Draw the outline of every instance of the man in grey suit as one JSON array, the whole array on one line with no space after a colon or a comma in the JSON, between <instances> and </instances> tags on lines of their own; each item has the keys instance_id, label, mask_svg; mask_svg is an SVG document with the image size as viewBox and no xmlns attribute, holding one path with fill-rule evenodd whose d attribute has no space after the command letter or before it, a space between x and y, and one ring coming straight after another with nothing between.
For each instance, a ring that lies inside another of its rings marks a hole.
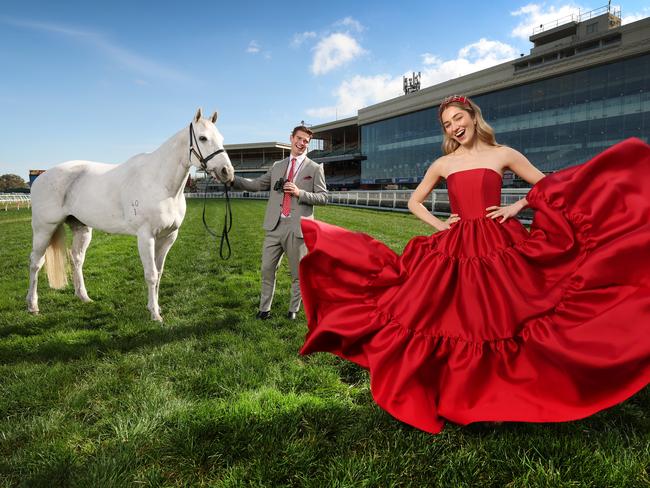
<instances>
[{"instance_id":1,"label":"man in grey suit","mask_svg":"<svg viewBox=\"0 0 650 488\"><path fill-rule=\"evenodd\" d=\"M283 254L287 255L292 279L290 303L287 318L294 320L301 304L299 281L299 261L308 252L304 243L300 222L301 217L313 218L313 205L323 205L327 203L327 192L324 175L323 167L305 156L312 136L311 130L302 125L294 128L291 134L291 153L289 157L274 163L267 173L255 179L247 179L235 175L232 185L235 189L251 191L270 191L263 227L266 232L263 247L261 273L262 277L260 303L257 318L264 320L271 317L270 311L275 289L276 275Z\"/></svg>"}]
</instances>

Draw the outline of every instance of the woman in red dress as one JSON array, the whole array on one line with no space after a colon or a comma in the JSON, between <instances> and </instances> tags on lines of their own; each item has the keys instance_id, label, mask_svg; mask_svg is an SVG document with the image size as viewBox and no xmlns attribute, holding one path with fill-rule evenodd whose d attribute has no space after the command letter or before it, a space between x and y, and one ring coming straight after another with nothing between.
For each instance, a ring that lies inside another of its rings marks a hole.
<instances>
[{"instance_id":1,"label":"woman in red dress","mask_svg":"<svg viewBox=\"0 0 650 488\"><path fill-rule=\"evenodd\" d=\"M443 156L432 164L409 202L409 210L440 232L411 239L400 256L370 237L321 222L303 220L303 233L309 253L300 264L300 280L309 329L301 354L326 350L369 369L373 398L385 410L402 421L433 434L442 430L444 419L463 424L479 421L557 422L582 418L622 401L646 386L650 379L650 146L633 138L609 148L589 162L544 177L520 152L497 144L478 107L466 97L453 96L442 102L439 114L444 131ZM446 178L453 215L445 222L430 214L422 204L440 178ZM500 207L501 178L507 168L534 186L524 200ZM536 212L530 233L513 217L529 204Z\"/></svg>"}]
</instances>

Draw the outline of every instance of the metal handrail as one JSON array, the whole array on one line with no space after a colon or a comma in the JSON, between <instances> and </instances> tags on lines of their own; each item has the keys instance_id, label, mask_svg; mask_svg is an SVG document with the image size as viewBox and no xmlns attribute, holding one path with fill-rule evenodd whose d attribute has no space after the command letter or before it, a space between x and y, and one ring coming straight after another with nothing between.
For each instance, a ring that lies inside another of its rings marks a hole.
<instances>
[{"instance_id":1,"label":"metal handrail","mask_svg":"<svg viewBox=\"0 0 650 488\"><path fill-rule=\"evenodd\" d=\"M572 22L581 22L603 14L609 12L615 16L620 17L621 8L615 9L617 8L612 9L610 6L606 5L589 11L581 13L579 9L577 13L573 13L569 15L542 25L533 29L533 36L547 30Z\"/></svg>"}]
</instances>

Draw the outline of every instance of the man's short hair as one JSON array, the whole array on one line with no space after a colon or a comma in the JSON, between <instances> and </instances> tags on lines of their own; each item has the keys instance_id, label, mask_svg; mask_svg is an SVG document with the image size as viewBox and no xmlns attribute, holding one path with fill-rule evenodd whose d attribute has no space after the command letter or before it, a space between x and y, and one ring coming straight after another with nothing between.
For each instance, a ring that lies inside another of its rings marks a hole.
<instances>
[{"instance_id":1,"label":"man's short hair","mask_svg":"<svg viewBox=\"0 0 650 488\"><path fill-rule=\"evenodd\" d=\"M294 137L297 131L301 131L307 133L311 139L313 135L313 133L310 129L303 125L298 125L300 126L296 126L292 131L291 136Z\"/></svg>"}]
</instances>

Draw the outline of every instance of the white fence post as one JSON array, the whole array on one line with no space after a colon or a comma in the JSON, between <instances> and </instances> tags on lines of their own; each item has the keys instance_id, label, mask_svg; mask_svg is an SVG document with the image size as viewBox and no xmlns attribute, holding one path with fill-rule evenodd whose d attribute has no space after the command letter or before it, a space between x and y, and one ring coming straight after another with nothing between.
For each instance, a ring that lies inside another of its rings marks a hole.
<instances>
[{"instance_id":1,"label":"white fence post","mask_svg":"<svg viewBox=\"0 0 650 488\"><path fill-rule=\"evenodd\" d=\"M31 197L29 194L15 193L0 193L0 205L4 206L4 211L8 211L10 207L19 210L24 207L29 208L31 207Z\"/></svg>"}]
</instances>

